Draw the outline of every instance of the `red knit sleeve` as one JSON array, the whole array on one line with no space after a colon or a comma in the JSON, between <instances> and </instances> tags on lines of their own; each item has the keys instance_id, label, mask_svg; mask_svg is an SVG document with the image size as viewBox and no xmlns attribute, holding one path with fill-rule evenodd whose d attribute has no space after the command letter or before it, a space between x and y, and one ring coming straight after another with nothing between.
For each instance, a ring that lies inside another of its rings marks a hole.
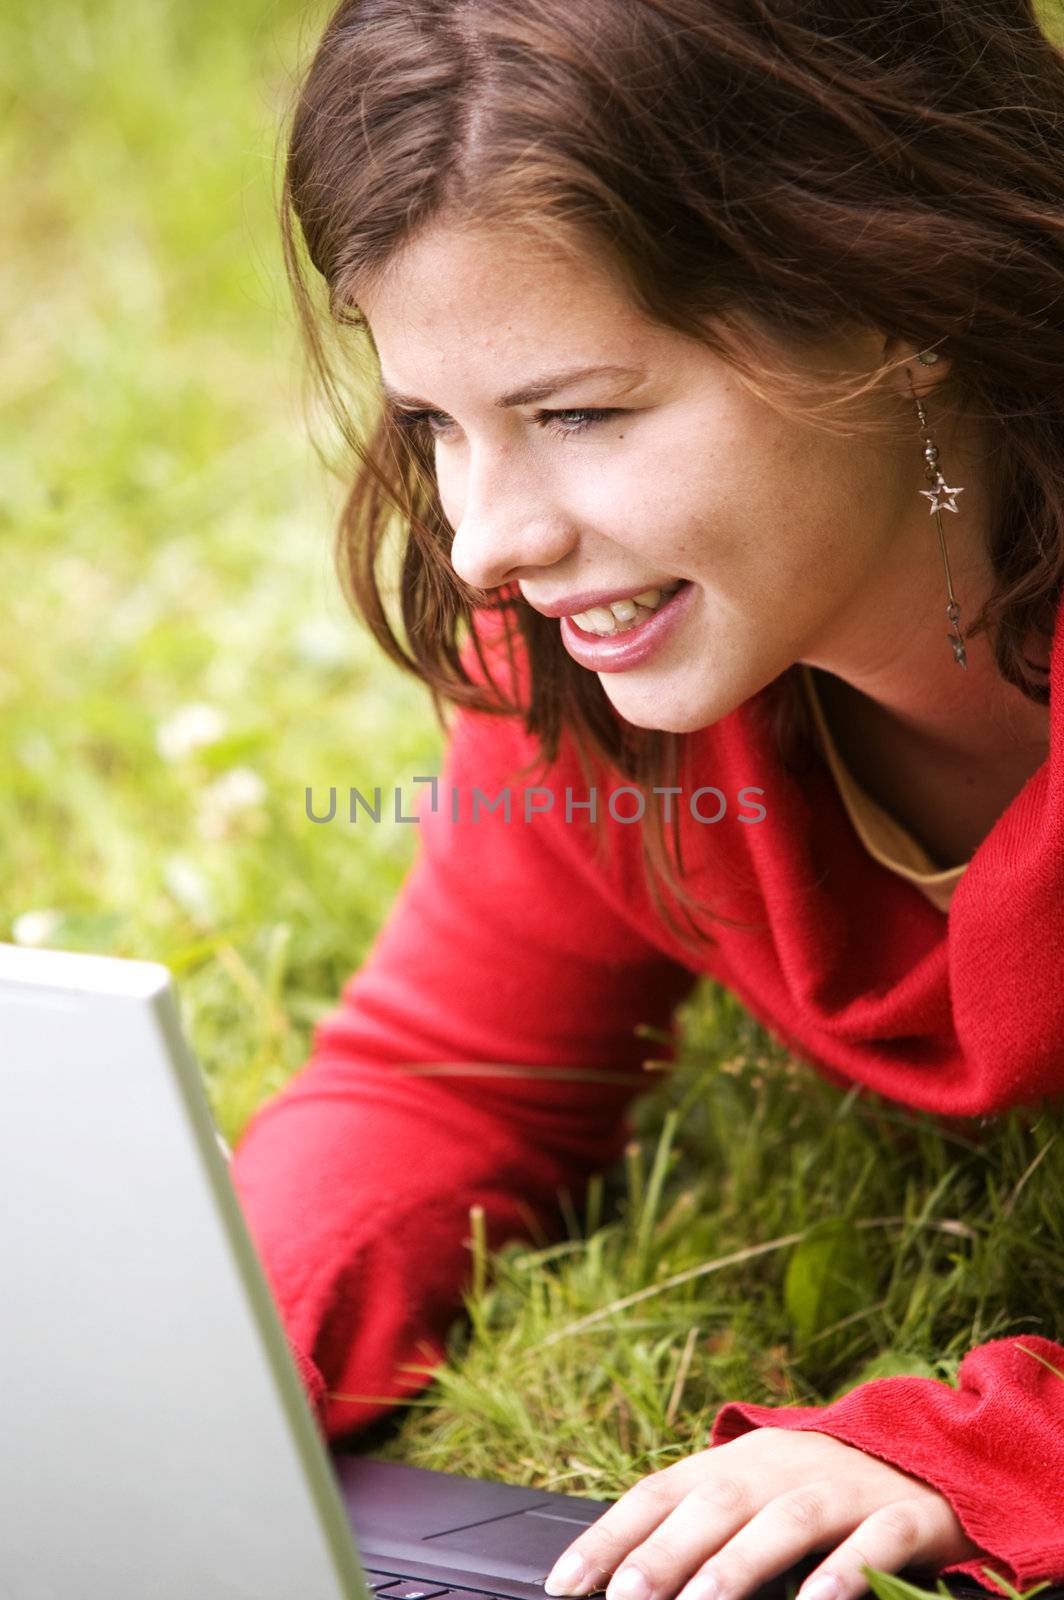
<instances>
[{"instance_id":1,"label":"red knit sleeve","mask_svg":"<svg viewBox=\"0 0 1064 1600\"><path fill-rule=\"evenodd\" d=\"M1044 1579L1060 1581L1064 1571L1064 1346L1038 1336L1025 1335L981 1344L966 1355L958 1372L958 1387L931 1379L901 1376L869 1381L824 1407L773 1407L735 1403L726 1404L713 1421L710 1444L723 1444L756 1426L770 1426L822 1433L868 1453L933 1486L949 1502L969 1537L995 1559L978 1558L945 1569L990 1585L984 1566L1001 1574L1016 1587L1025 1588Z\"/></svg>"},{"instance_id":2,"label":"red knit sleeve","mask_svg":"<svg viewBox=\"0 0 1064 1600\"><path fill-rule=\"evenodd\" d=\"M513 719L464 712L458 717L437 792L423 788L417 860L367 961L345 987L340 1005L316 1030L310 1061L251 1121L233 1154L233 1179L312 1403L328 1438L362 1427L428 1385L470 1278L469 1208L483 1206L488 1244L565 1235L558 1190L582 1206L587 1177L618 1159L628 1132L625 1108L656 1081L641 1069L645 1056L663 1054L634 1032L640 1022L665 1026L693 976L647 942L629 911L633 843L609 869L595 858L596 829L585 812L564 809L564 787L581 785L580 771L559 767L534 782L555 792L553 806L524 820L522 767L534 749ZM493 802L509 784L512 810L472 813L473 788Z\"/></svg>"}]
</instances>

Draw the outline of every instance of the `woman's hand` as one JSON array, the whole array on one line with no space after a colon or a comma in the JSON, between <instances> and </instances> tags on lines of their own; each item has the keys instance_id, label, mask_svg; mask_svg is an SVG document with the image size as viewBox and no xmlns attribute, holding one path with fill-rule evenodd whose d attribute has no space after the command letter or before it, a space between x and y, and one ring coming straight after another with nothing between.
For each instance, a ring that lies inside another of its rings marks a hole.
<instances>
[{"instance_id":1,"label":"woman's hand","mask_svg":"<svg viewBox=\"0 0 1064 1600\"><path fill-rule=\"evenodd\" d=\"M802 1585L799 1600L853 1600L867 1590L862 1566L894 1571L910 1566L940 1569L986 1553L969 1539L946 1498L925 1483L831 1437L811 1431L795 1432L767 1427L683 1459L637 1482L561 1555L545 1584L549 1594L585 1594L601 1586L612 1572L606 1600L739 1600L813 1550L831 1552ZM566 1566L576 1558L583 1571Z\"/></svg>"}]
</instances>

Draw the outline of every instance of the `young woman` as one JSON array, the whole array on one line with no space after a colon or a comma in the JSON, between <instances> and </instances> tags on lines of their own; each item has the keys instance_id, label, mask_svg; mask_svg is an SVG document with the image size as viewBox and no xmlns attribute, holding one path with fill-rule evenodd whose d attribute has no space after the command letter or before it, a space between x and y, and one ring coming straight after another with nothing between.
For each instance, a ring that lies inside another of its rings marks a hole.
<instances>
[{"instance_id":1,"label":"young woman","mask_svg":"<svg viewBox=\"0 0 1064 1600\"><path fill-rule=\"evenodd\" d=\"M370 957L316 1034L312 1061L246 1130L233 1170L322 1426L331 1437L364 1425L429 1380L402 1367L439 1361L466 1282L468 1206L484 1206L490 1243L559 1228L557 1194L619 1158L643 1052L636 1024L663 1024L700 975L712 974L791 1049L833 1078L948 1117L982 1117L1064 1091L1064 208L1064 62L1023 0L345 0L326 29L295 109L286 174L287 251L311 349L359 456L339 541L344 582L384 648L455 708L445 774L423 789L418 860ZM825 1550L805 1600L849 1600L865 1591L862 1564L998 1574L1021 1584L1064 1575L1064 1346L1027 1334L970 1351L957 1387L902 1377L864 1384L827 1407L725 1406L706 1450L636 1485L575 1542L550 1592L582 1594L612 1573L608 1600L736 1599L810 1550ZM372 419L348 399L341 361L353 354L380 384ZM303 245L329 299L317 315Z\"/></svg>"}]
</instances>

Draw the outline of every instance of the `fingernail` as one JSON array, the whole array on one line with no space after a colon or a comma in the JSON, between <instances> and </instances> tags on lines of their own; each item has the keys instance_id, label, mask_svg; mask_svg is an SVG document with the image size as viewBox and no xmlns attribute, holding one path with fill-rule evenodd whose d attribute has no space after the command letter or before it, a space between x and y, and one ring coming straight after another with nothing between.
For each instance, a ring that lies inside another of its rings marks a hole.
<instances>
[{"instance_id":1,"label":"fingernail","mask_svg":"<svg viewBox=\"0 0 1064 1600\"><path fill-rule=\"evenodd\" d=\"M583 1560L578 1553L570 1551L563 1554L555 1564L544 1583L544 1587L547 1593L553 1595L569 1594L585 1586L585 1572Z\"/></svg>"},{"instance_id":2,"label":"fingernail","mask_svg":"<svg viewBox=\"0 0 1064 1600\"><path fill-rule=\"evenodd\" d=\"M680 1600L718 1600L720 1593L720 1586L718 1581L711 1573L703 1573L692 1578L682 1592Z\"/></svg>"},{"instance_id":3,"label":"fingernail","mask_svg":"<svg viewBox=\"0 0 1064 1600\"><path fill-rule=\"evenodd\" d=\"M607 1600L649 1600L651 1589L648 1579L638 1567L631 1565L621 1568L612 1578L607 1591Z\"/></svg>"},{"instance_id":4,"label":"fingernail","mask_svg":"<svg viewBox=\"0 0 1064 1600\"><path fill-rule=\"evenodd\" d=\"M823 1574L813 1578L800 1589L797 1600L838 1600L840 1593L840 1584L838 1578L831 1575Z\"/></svg>"}]
</instances>

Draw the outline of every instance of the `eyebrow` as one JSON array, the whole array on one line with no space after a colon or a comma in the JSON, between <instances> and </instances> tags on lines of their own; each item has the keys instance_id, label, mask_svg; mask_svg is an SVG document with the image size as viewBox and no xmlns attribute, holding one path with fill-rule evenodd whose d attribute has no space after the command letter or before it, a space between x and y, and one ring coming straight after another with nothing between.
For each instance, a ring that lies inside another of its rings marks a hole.
<instances>
[{"instance_id":1,"label":"eyebrow","mask_svg":"<svg viewBox=\"0 0 1064 1600\"><path fill-rule=\"evenodd\" d=\"M530 404L546 399L558 391L579 381L595 376L633 377L642 375L641 369L611 364L602 364L567 368L544 374L530 384L500 396L493 401L495 408L503 409ZM427 402L398 392L385 382L382 382L382 391L386 400L394 406L412 409L432 409Z\"/></svg>"}]
</instances>

